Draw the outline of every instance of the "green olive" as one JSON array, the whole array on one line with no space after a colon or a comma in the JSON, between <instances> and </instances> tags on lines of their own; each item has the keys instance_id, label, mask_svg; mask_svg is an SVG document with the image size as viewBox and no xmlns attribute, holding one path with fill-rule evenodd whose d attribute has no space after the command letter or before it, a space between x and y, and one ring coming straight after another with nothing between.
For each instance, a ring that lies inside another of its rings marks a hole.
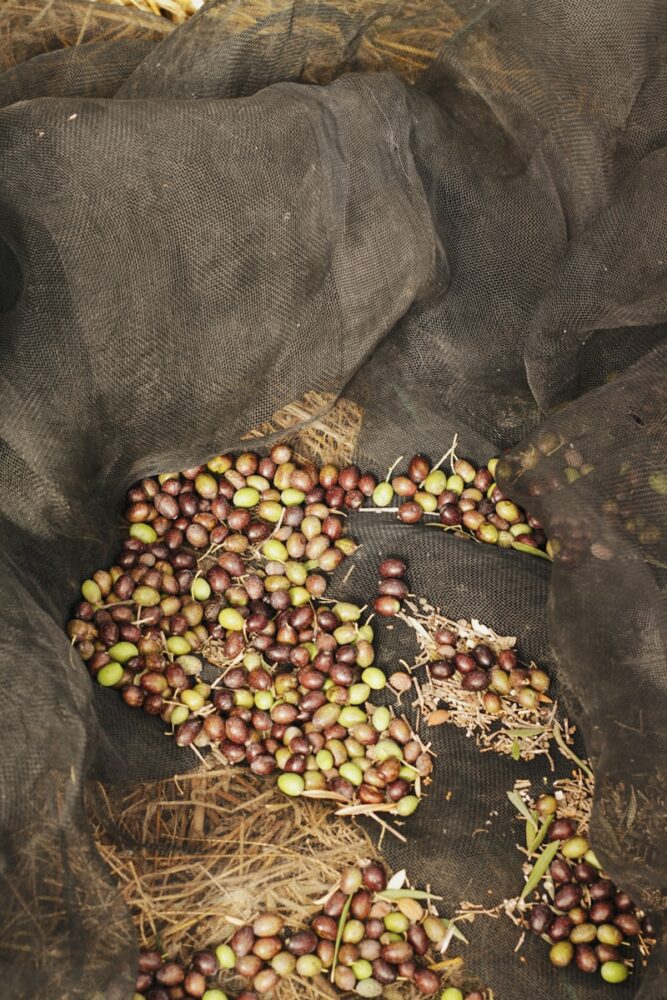
<instances>
[{"instance_id":1,"label":"green olive","mask_svg":"<svg viewBox=\"0 0 667 1000\"><path fill-rule=\"evenodd\" d=\"M267 560L280 563L286 563L289 559L289 554L284 544L276 538L265 541L262 547L262 553Z\"/></svg>"},{"instance_id":2,"label":"green olive","mask_svg":"<svg viewBox=\"0 0 667 1000\"><path fill-rule=\"evenodd\" d=\"M342 764L339 769L340 776L349 782L354 786L360 786L363 781L363 774L360 768L353 761L349 761Z\"/></svg>"},{"instance_id":3,"label":"green olive","mask_svg":"<svg viewBox=\"0 0 667 1000\"><path fill-rule=\"evenodd\" d=\"M368 960L360 959L352 963L351 968L358 981L370 979L373 973L372 965Z\"/></svg>"},{"instance_id":4,"label":"green olive","mask_svg":"<svg viewBox=\"0 0 667 1000\"><path fill-rule=\"evenodd\" d=\"M565 967L570 964L574 956L574 947L570 941L560 941L552 946L549 953L550 960L552 964L558 967Z\"/></svg>"},{"instance_id":5,"label":"green olive","mask_svg":"<svg viewBox=\"0 0 667 1000\"><path fill-rule=\"evenodd\" d=\"M410 922L408 918L401 912L391 912L384 917L384 924L386 929L391 932L401 934L405 933L408 929Z\"/></svg>"},{"instance_id":6,"label":"green olive","mask_svg":"<svg viewBox=\"0 0 667 1000\"><path fill-rule=\"evenodd\" d=\"M372 502L377 507L388 507L392 502L394 495L394 491L392 486L388 481L383 481L376 486L372 495Z\"/></svg>"},{"instance_id":7,"label":"green olive","mask_svg":"<svg viewBox=\"0 0 667 1000\"><path fill-rule=\"evenodd\" d=\"M281 491L281 502L285 507L294 506L298 506L304 503L305 498L305 494L300 490L292 488L288 488Z\"/></svg>"},{"instance_id":8,"label":"green olive","mask_svg":"<svg viewBox=\"0 0 667 1000\"><path fill-rule=\"evenodd\" d=\"M384 987L379 981L373 978L370 978L358 981L355 990L358 995L364 998L377 998L382 996L384 992Z\"/></svg>"},{"instance_id":9,"label":"green olive","mask_svg":"<svg viewBox=\"0 0 667 1000\"><path fill-rule=\"evenodd\" d=\"M112 646L108 651L111 658L121 664L125 664L131 659L139 655L139 651L136 645L125 641L121 641Z\"/></svg>"},{"instance_id":10,"label":"green olive","mask_svg":"<svg viewBox=\"0 0 667 1000\"><path fill-rule=\"evenodd\" d=\"M296 964L296 970L297 974L306 978L312 978L318 975L322 970L322 963L318 956L310 954L311 955L303 955L298 958Z\"/></svg>"},{"instance_id":11,"label":"green olive","mask_svg":"<svg viewBox=\"0 0 667 1000\"><path fill-rule=\"evenodd\" d=\"M566 859L578 859L584 856L589 849L589 843L584 837L576 836L565 841L562 845L561 852Z\"/></svg>"},{"instance_id":12,"label":"green olive","mask_svg":"<svg viewBox=\"0 0 667 1000\"><path fill-rule=\"evenodd\" d=\"M158 605L161 600L161 595L157 590L151 587L143 585L135 588L132 595L132 600L138 605L145 607L152 607ZM206 581L202 581L208 587ZM209 591L210 594L210 586Z\"/></svg>"},{"instance_id":13,"label":"green olive","mask_svg":"<svg viewBox=\"0 0 667 1000\"><path fill-rule=\"evenodd\" d=\"M341 622L357 622L361 615L361 609L355 604L348 602L338 602L332 607L333 612Z\"/></svg>"},{"instance_id":14,"label":"green olive","mask_svg":"<svg viewBox=\"0 0 667 1000\"><path fill-rule=\"evenodd\" d=\"M183 724L189 718L190 712L186 705L175 705L173 708L169 717L169 721L172 726L178 726Z\"/></svg>"},{"instance_id":15,"label":"green olive","mask_svg":"<svg viewBox=\"0 0 667 1000\"><path fill-rule=\"evenodd\" d=\"M404 796L398 801L396 810L399 815L403 817L406 817L414 813L418 807L420 801L418 797L413 795L407 795L409 796Z\"/></svg>"},{"instance_id":16,"label":"green olive","mask_svg":"<svg viewBox=\"0 0 667 1000\"><path fill-rule=\"evenodd\" d=\"M97 683L105 687L112 687L118 684L122 679L124 672L123 666L119 663L113 661L101 667L96 676Z\"/></svg>"},{"instance_id":17,"label":"green olive","mask_svg":"<svg viewBox=\"0 0 667 1000\"><path fill-rule=\"evenodd\" d=\"M613 947L619 947L623 941L623 934L621 930L612 924L602 924L597 927L597 937L601 944L607 945Z\"/></svg>"},{"instance_id":18,"label":"green olive","mask_svg":"<svg viewBox=\"0 0 667 1000\"><path fill-rule=\"evenodd\" d=\"M446 489L447 481L447 475L441 470L435 470L430 472L423 482L422 487L425 491L436 496L436 497Z\"/></svg>"},{"instance_id":19,"label":"green olive","mask_svg":"<svg viewBox=\"0 0 667 1000\"><path fill-rule=\"evenodd\" d=\"M279 522L283 512L283 508L281 504L275 501L266 500L262 500L258 507L257 513L260 518L271 523L275 523Z\"/></svg>"},{"instance_id":20,"label":"green olive","mask_svg":"<svg viewBox=\"0 0 667 1000\"><path fill-rule=\"evenodd\" d=\"M611 961L602 964L600 971L602 978L609 983L615 984L624 982L628 977L629 973L629 969L624 963Z\"/></svg>"},{"instance_id":21,"label":"green olive","mask_svg":"<svg viewBox=\"0 0 667 1000\"><path fill-rule=\"evenodd\" d=\"M218 493L218 483L214 476L204 473L200 473L195 477L194 484L195 490L204 498L210 500L215 498Z\"/></svg>"},{"instance_id":22,"label":"green olive","mask_svg":"<svg viewBox=\"0 0 667 1000\"><path fill-rule=\"evenodd\" d=\"M242 631L245 623L245 619L237 609L227 607L221 610L218 615L218 623L224 628L229 631Z\"/></svg>"},{"instance_id":23,"label":"green olive","mask_svg":"<svg viewBox=\"0 0 667 1000\"><path fill-rule=\"evenodd\" d=\"M347 729L353 726L366 721L366 713L361 709L355 706L349 705L345 705L341 710L337 720L339 725Z\"/></svg>"},{"instance_id":24,"label":"green olive","mask_svg":"<svg viewBox=\"0 0 667 1000\"><path fill-rule=\"evenodd\" d=\"M383 761L391 757L403 759L403 752L400 746L394 740L388 739L383 739L376 744L373 751L373 758L379 761Z\"/></svg>"},{"instance_id":25,"label":"green olive","mask_svg":"<svg viewBox=\"0 0 667 1000\"><path fill-rule=\"evenodd\" d=\"M379 706L373 713L371 720L374 729L379 732L383 732L387 730L391 722L392 717L389 709L385 706Z\"/></svg>"},{"instance_id":26,"label":"green olive","mask_svg":"<svg viewBox=\"0 0 667 1000\"><path fill-rule=\"evenodd\" d=\"M413 502L416 502L425 512L434 513L437 509L437 498L431 493L424 491L418 491L413 498Z\"/></svg>"},{"instance_id":27,"label":"green olive","mask_svg":"<svg viewBox=\"0 0 667 1000\"><path fill-rule=\"evenodd\" d=\"M377 691L384 689L387 683L386 675L384 673L379 667L367 667L362 673L361 678L364 684L365 684L371 689Z\"/></svg>"},{"instance_id":28,"label":"green olive","mask_svg":"<svg viewBox=\"0 0 667 1000\"><path fill-rule=\"evenodd\" d=\"M136 538L145 544L151 544L157 541L158 536L154 528L150 525L146 523L135 523L130 526L129 533L130 537Z\"/></svg>"},{"instance_id":29,"label":"green olive","mask_svg":"<svg viewBox=\"0 0 667 1000\"><path fill-rule=\"evenodd\" d=\"M102 594L99 586L94 580L88 579L84 581L81 587L81 592L84 599L91 604L94 605L100 604L102 600Z\"/></svg>"},{"instance_id":30,"label":"green olive","mask_svg":"<svg viewBox=\"0 0 667 1000\"><path fill-rule=\"evenodd\" d=\"M243 487L234 493L233 502L236 507L249 509L257 505L260 500L260 494L258 490L252 487Z\"/></svg>"},{"instance_id":31,"label":"green olive","mask_svg":"<svg viewBox=\"0 0 667 1000\"><path fill-rule=\"evenodd\" d=\"M342 940L346 943L357 944L365 937L365 924L361 921L356 919L352 919L347 921L343 930Z\"/></svg>"},{"instance_id":32,"label":"green olive","mask_svg":"<svg viewBox=\"0 0 667 1000\"><path fill-rule=\"evenodd\" d=\"M186 689L180 693L180 701L192 711L197 711L203 707L205 703L205 701L201 694L192 689Z\"/></svg>"},{"instance_id":33,"label":"green olive","mask_svg":"<svg viewBox=\"0 0 667 1000\"><path fill-rule=\"evenodd\" d=\"M367 683L354 683L348 689L348 703L351 705L360 705L364 704L370 695L371 689Z\"/></svg>"},{"instance_id":34,"label":"green olive","mask_svg":"<svg viewBox=\"0 0 667 1000\"><path fill-rule=\"evenodd\" d=\"M304 792L305 784L303 777L299 774L290 772L285 772L280 775L277 780L278 788L286 795L292 797L298 797Z\"/></svg>"},{"instance_id":35,"label":"green olive","mask_svg":"<svg viewBox=\"0 0 667 1000\"><path fill-rule=\"evenodd\" d=\"M284 977L290 976L296 970L296 958L289 951L281 951L272 959L270 964L273 969L279 976Z\"/></svg>"},{"instance_id":36,"label":"green olive","mask_svg":"<svg viewBox=\"0 0 667 1000\"><path fill-rule=\"evenodd\" d=\"M190 642L183 636L170 636L166 641L167 650L173 655L178 656L190 653L192 649Z\"/></svg>"},{"instance_id":37,"label":"green olive","mask_svg":"<svg viewBox=\"0 0 667 1000\"><path fill-rule=\"evenodd\" d=\"M197 601L207 601L211 595L211 589L210 585L206 579L202 577L198 577L193 582L191 592L193 599ZM135 591L133 598L137 600Z\"/></svg>"}]
</instances>

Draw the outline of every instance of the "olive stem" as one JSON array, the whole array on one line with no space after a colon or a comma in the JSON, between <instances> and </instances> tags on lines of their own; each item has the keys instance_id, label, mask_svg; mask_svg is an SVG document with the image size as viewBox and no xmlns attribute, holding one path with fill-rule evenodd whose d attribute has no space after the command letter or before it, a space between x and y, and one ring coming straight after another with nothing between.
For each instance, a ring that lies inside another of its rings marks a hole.
<instances>
[{"instance_id":1,"label":"olive stem","mask_svg":"<svg viewBox=\"0 0 667 1000\"><path fill-rule=\"evenodd\" d=\"M403 461L404 455L400 455L390 468L388 472L386 477L385 482L389 482L391 476L393 472L400 462Z\"/></svg>"},{"instance_id":2,"label":"olive stem","mask_svg":"<svg viewBox=\"0 0 667 1000\"><path fill-rule=\"evenodd\" d=\"M349 895L342 909L339 921L332 965L330 981L334 983L334 976L339 952L345 925L352 901L352 895Z\"/></svg>"},{"instance_id":3,"label":"olive stem","mask_svg":"<svg viewBox=\"0 0 667 1000\"><path fill-rule=\"evenodd\" d=\"M449 458L451 458L451 463L452 473L454 472L453 463L457 460L456 449L458 442L458 433L455 433L451 447L448 450L432 468L431 472L438 470L443 463Z\"/></svg>"},{"instance_id":4,"label":"olive stem","mask_svg":"<svg viewBox=\"0 0 667 1000\"><path fill-rule=\"evenodd\" d=\"M590 767L583 761L568 747L563 738L561 728L559 722L554 722L553 728L554 736L556 742L564 756L575 762L590 779L594 781L594 774Z\"/></svg>"}]
</instances>

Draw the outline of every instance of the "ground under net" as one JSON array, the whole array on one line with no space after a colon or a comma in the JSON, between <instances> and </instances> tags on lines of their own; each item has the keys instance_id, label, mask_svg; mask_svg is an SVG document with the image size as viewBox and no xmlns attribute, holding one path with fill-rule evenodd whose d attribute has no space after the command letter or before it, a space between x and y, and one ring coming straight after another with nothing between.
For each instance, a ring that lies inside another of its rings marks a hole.
<instances>
[{"instance_id":1,"label":"ground under net","mask_svg":"<svg viewBox=\"0 0 667 1000\"><path fill-rule=\"evenodd\" d=\"M161 19L85 3L4 3L0 89L0 308L2 319L1 553L2 663L2 974L8 997L129 997L137 949L129 916L93 845L83 806L83 784L92 775L126 790L189 766L149 720L124 712L115 693L95 690L62 630L81 578L111 561L122 494L142 474L187 467L238 444L245 433L308 392L346 396L364 413L354 455L379 472L413 449L439 457L457 432L472 459L510 448L499 482L540 518L559 548L551 570L517 555L401 528L390 519L353 526L365 543L351 593L364 597L380 552L407 556L413 588L444 607L511 632L556 673L565 703L572 707L597 775L593 841L614 879L659 915L665 886L664 779L666 496L665 398L666 10L661 2L552 4L530 0L441 4L212 3L172 32ZM505 793L516 777L542 773L476 750L460 731L442 727L438 782L455 793L446 804L435 794L415 816L409 846L386 842L387 859L456 900L515 883L516 863ZM515 928L478 920L470 933L470 969L500 997L602 995L605 984L553 972L538 941L524 964L514 957ZM659 943L645 975L618 989L618 996L664 998L664 950ZM594 467L587 477L564 476L564 441ZM394 661L411 638L397 630L383 638L383 657ZM470 836L493 807L501 812L490 836Z\"/></svg>"}]
</instances>

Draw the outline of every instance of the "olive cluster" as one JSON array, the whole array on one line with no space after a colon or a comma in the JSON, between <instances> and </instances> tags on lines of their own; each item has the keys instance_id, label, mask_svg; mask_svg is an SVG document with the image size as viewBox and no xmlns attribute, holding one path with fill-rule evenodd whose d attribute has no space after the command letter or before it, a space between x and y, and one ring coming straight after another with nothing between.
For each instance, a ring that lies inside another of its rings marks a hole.
<instances>
[{"instance_id":1,"label":"olive cluster","mask_svg":"<svg viewBox=\"0 0 667 1000\"><path fill-rule=\"evenodd\" d=\"M281 979L294 976L309 980L326 974L341 991L365 998L381 997L385 986L409 981L425 996L433 996L441 989L440 977L431 967L431 950L437 950L447 935L447 926L429 906L420 902L427 894L404 889L390 889L384 868L373 861L344 869L335 889L330 893L322 911L313 917L305 929L290 931L278 913L261 913L250 923L239 927L225 944L195 954L190 965L164 960L158 951L141 951L134 1000L229 1000L218 984L227 976L246 980L248 985L235 1000L254 1000L274 990ZM446 987L439 1000L464 1000L464 994L455 987ZM465 1000L485 1000L481 992L467 993Z\"/></svg>"},{"instance_id":2,"label":"olive cluster","mask_svg":"<svg viewBox=\"0 0 667 1000\"><path fill-rule=\"evenodd\" d=\"M380 564L379 569L378 593L373 606L376 613L383 617L393 617L400 612L403 600L408 596L409 590L404 578L406 571L406 564L397 558L387 558Z\"/></svg>"},{"instance_id":3,"label":"olive cluster","mask_svg":"<svg viewBox=\"0 0 667 1000\"><path fill-rule=\"evenodd\" d=\"M394 718L388 708L372 706L370 696L386 686L385 673L374 664L373 629L360 621L363 609L349 602L322 603L326 576L346 556L340 521L320 502L311 472L288 461L290 450L278 445L268 460L246 453L237 457L233 469L227 456L209 463L215 471L190 470L181 477L146 481L128 493L130 530L115 566L88 579L68 630L99 685L118 689L127 705L161 717L170 726L179 746L217 746L230 763L246 762L254 773L268 775L279 771L278 787L289 796L312 793L369 805L383 804L405 818L419 802L419 779L428 775L433 764L404 719ZM259 492L263 472L283 487L277 502ZM216 652L221 670L211 684L203 676ZM211 528L212 506L225 520ZM395 581L399 560L386 560ZM230 500L220 492L225 484L235 487ZM206 538L200 534L198 517L206 517ZM246 505L252 502L257 507L254 521ZM194 548L209 546L199 560Z\"/></svg>"},{"instance_id":4,"label":"olive cluster","mask_svg":"<svg viewBox=\"0 0 667 1000\"><path fill-rule=\"evenodd\" d=\"M540 705L541 698L549 690L550 680L546 672L536 667L525 667L520 665L516 654L512 649L496 648L490 643L479 642L459 632L453 627L439 629L434 633L435 657L426 666L432 681L442 681L458 677L463 690L475 692L484 692L482 698L484 708L489 714L498 715L503 712L503 703L511 702L526 710L536 710Z\"/></svg>"},{"instance_id":5,"label":"olive cluster","mask_svg":"<svg viewBox=\"0 0 667 1000\"><path fill-rule=\"evenodd\" d=\"M412 524L421 521L425 514L438 515L439 522L447 528L472 535L479 541L521 551L545 551L550 555L547 539L540 523L504 495L494 480L498 459L494 458L479 469L465 459L455 459L452 464L453 473L449 475L439 467L432 468L428 459L421 455L416 455L409 461L407 472L379 484L375 489L371 499L376 507L387 507L398 501L397 516L403 523Z\"/></svg>"},{"instance_id":6,"label":"olive cluster","mask_svg":"<svg viewBox=\"0 0 667 1000\"><path fill-rule=\"evenodd\" d=\"M229 763L247 762L252 772L266 776L280 771L276 784L285 795L294 796L311 793L373 805L393 806L397 815L405 817L414 812L419 802L414 783L430 774L433 762L404 719L395 717L386 706L375 707L367 700L373 691L385 687L386 677L378 667L361 668L356 661L360 653L353 641L317 653L311 662L299 669L278 667L273 675L254 651L246 654L240 664L227 670L216 687L208 691L207 698L176 729L176 741L180 746L217 744ZM349 618L353 605L339 604L318 614L327 626L340 622L337 615ZM348 629L352 640L354 630L349 622L323 634L327 637ZM292 614L313 613L310 608L302 608Z\"/></svg>"},{"instance_id":7,"label":"olive cluster","mask_svg":"<svg viewBox=\"0 0 667 1000\"><path fill-rule=\"evenodd\" d=\"M219 965L215 954L211 951L200 951L195 953L189 965L166 959L157 950L142 950L139 955L138 972L135 984L134 1000L228 1000L225 993L211 985L211 981L218 971Z\"/></svg>"},{"instance_id":8,"label":"olive cluster","mask_svg":"<svg viewBox=\"0 0 667 1000\"><path fill-rule=\"evenodd\" d=\"M544 820L552 819L547 836L550 841L559 843L559 848L547 872L552 888L550 905L538 904L531 909L528 916L528 927L551 943L550 960L556 967L566 967L573 962L582 973L598 972L607 983L620 983L626 980L630 971L621 949L641 933L651 933L650 920L638 915L635 905L626 893L618 890L614 883L604 876L586 838L577 834L576 824L571 819L556 817L557 802L554 796L544 794L536 802L535 809Z\"/></svg>"},{"instance_id":9,"label":"olive cluster","mask_svg":"<svg viewBox=\"0 0 667 1000\"><path fill-rule=\"evenodd\" d=\"M295 936L288 945L311 957L313 970L332 969L333 982L344 992L353 991L361 997L381 997L385 986L400 980L411 981L423 995L433 995L440 987L440 978L428 965L427 955L432 946L440 944L445 937L446 927L442 920L430 913L407 891L398 893L402 898L393 900L395 893L388 889L386 872L378 863L344 869L337 889L326 902L322 912L311 920L310 929Z\"/></svg>"}]
</instances>

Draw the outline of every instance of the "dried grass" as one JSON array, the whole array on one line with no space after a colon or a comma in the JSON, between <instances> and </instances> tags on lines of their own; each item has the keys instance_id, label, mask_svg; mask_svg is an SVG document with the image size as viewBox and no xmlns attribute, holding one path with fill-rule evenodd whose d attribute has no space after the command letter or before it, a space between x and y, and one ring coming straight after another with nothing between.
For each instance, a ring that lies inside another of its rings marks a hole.
<instances>
[{"instance_id":1,"label":"dried grass","mask_svg":"<svg viewBox=\"0 0 667 1000\"><path fill-rule=\"evenodd\" d=\"M245 436L244 440L263 439L284 431L280 439L289 441L298 460L315 462L321 464L332 462L340 467L351 462L363 420L363 410L353 401L343 398L337 398L334 394L309 391L301 401L289 404L272 415L270 419L252 430Z\"/></svg>"},{"instance_id":2,"label":"dried grass","mask_svg":"<svg viewBox=\"0 0 667 1000\"><path fill-rule=\"evenodd\" d=\"M308 58L303 70L306 82L323 83L330 79L337 66L346 61L350 39L346 35L350 25L367 23L367 30L354 41L354 63L357 70L368 72L391 70L411 82L430 65L446 40L462 27L463 22L448 5L415 0L402 4L379 3L373 0L326 0L310 11L304 8L290 24L290 30L299 30L307 38ZM216 15L224 24L226 34L233 35L251 29L264 34L284 31L280 19L293 5L283 0L246 0L242 3L230 1L219 5ZM160 15L165 22L175 26L182 23L203 6L203 0L105 0L105 5L112 4L146 14Z\"/></svg>"},{"instance_id":3,"label":"dried grass","mask_svg":"<svg viewBox=\"0 0 667 1000\"><path fill-rule=\"evenodd\" d=\"M436 655L435 633L440 629L451 629L459 633L459 648L470 648L481 641L498 652L516 647L516 637L502 636L474 619L470 622L463 620L455 621L420 597L416 602L404 601L408 611L401 614L402 620L413 629L421 651L409 668L417 695L415 703L427 726L451 724L464 729L469 737L474 737L481 752L493 751L529 760L541 755L546 756L553 770L552 753L554 742L567 751L575 729L567 720L557 723L558 704L545 695L541 695L541 705L535 710L523 709L510 699L502 697L502 714L496 717L484 710L481 694L463 690L458 676L443 680L435 680L428 674L428 664Z\"/></svg>"},{"instance_id":4,"label":"dried grass","mask_svg":"<svg viewBox=\"0 0 667 1000\"><path fill-rule=\"evenodd\" d=\"M187 958L195 949L219 944L261 910L280 911L291 929L302 928L321 907L317 903L333 888L342 867L367 859L382 860L368 835L353 821L340 822L326 804L308 799L286 800L270 782L252 775L247 769L218 766L137 788L127 796L95 783L89 790L88 809L98 850L117 880L124 899L136 923L141 947L159 947L171 956ZM299 979L281 982L276 994L278 1000L313 1000L341 995L322 977L310 983ZM386 991L387 1000L417 996L409 986ZM445 963L453 975L461 969L460 958ZM227 982L232 991L242 984Z\"/></svg>"},{"instance_id":5,"label":"dried grass","mask_svg":"<svg viewBox=\"0 0 667 1000\"><path fill-rule=\"evenodd\" d=\"M98 850L119 883L121 892L137 926L141 946L158 946L171 955L189 956L195 949L219 944L262 909L280 911L291 928L303 927L318 908L314 902L328 892L342 866L378 856L371 840L357 824L333 819L333 810L310 800L286 800L271 783L253 776L247 769L221 766L134 789L129 795L117 794L99 784L91 789L88 804ZM312 985L281 983L280 1000L336 996L336 992L320 979Z\"/></svg>"}]
</instances>

